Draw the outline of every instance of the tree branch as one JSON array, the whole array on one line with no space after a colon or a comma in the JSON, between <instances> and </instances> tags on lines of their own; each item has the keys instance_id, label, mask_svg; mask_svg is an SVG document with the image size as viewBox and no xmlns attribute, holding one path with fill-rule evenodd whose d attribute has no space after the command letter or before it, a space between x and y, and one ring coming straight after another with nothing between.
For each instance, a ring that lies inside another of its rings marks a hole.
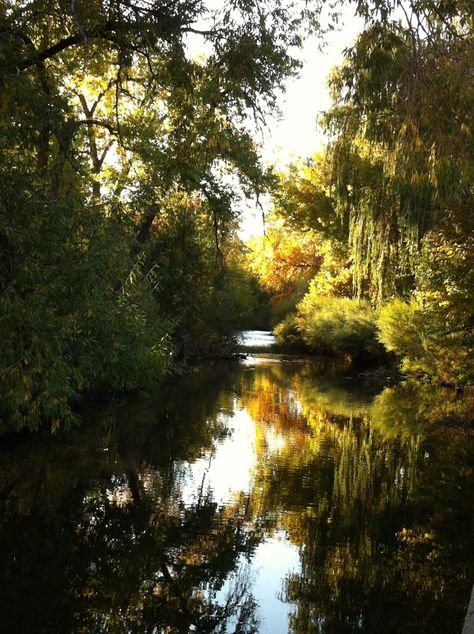
<instances>
[{"instance_id":1,"label":"tree branch","mask_svg":"<svg viewBox=\"0 0 474 634\"><path fill-rule=\"evenodd\" d=\"M107 129L111 133L115 134L117 131L111 124L106 121L101 120L93 118L87 118L85 119L75 120L73 125L96 125Z\"/></svg>"},{"instance_id":2,"label":"tree branch","mask_svg":"<svg viewBox=\"0 0 474 634\"><path fill-rule=\"evenodd\" d=\"M67 37L60 40L55 44L42 51L40 51L22 61L16 66L19 72L32 66L37 65L54 56L66 49L84 42L84 34L88 38L100 38L116 30L119 25L116 21L109 20L102 25L88 31Z\"/></svg>"},{"instance_id":3,"label":"tree branch","mask_svg":"<svg viewBox=\"0 0 474 634\"><path fill-rule=\"evenodd\" d=\"M98 167L101 168L103 164L105 158L108 152L112 145L113 145L114 141L112 138L106 145L103 150L101 155L98 159Z\"/></svg>"}]
</instances>

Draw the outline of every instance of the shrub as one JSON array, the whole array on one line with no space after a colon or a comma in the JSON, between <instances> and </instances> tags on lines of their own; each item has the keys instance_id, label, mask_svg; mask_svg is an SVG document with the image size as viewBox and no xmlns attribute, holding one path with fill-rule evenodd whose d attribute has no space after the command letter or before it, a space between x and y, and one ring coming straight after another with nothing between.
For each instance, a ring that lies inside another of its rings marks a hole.
<instances>
[{"instance_id":1,"label":"shrub","mask_svg":"<svg viewBox=\"0 0 474 634\"><path fill-rule=\"evenodd\" d=\"M377 319L378 337L385 347L401 358L401 365L404 372L425 374L439 383L465 385L473 382L474 375L472 357L472 344L463 330L451 330L445 305L431 305L423 308L413 300L408 303L396 298L381 308Z\"/></svg>"},{"instance_id":2,"label":"shrub","mask_svg":"<svg viewBox=\"0 0 474 634\"><path fill-rule=\"evenodd\" d=\"M426 319L419 307L413 300L409 303L399 299L394 299L379 309L377 320L378 337L380 342L385 346L387 350L392 351L398 356L404 357L414 370L428 371L427 364L420 361L427 355L427 342L428 336Z\"/></svg>"},{"instance_id":3,"label":"shrub","mask_svg":"<svg viewBox=\"0 0 474 634\"><path fill-rule=\"evenodd\" d=\"M305 344L302 338L299 328L299 323L297 314L294 312L287 315L274 329L274 334L279 345L286 345L294 347L303 347Z\"/></svg>"},{"instance_id":4,"label":"shrub","mask_svg":"<svg viewBox=\"0 0 474 634\"><path fill-rule=\"evenodd\" d=\"M318 296L313 285L298 307L299 321L299 328L304 340L311 349L317 352L341 355L347 354L353 359L366 357L370 358L382 355L384 351L377 339L377 334L375 322L375 312L367 303L353 298L346 298Z\"/></svg>"},{"instance_id":5,"label":"shrub","mask_svg":"<svg viewBox=\"0 0 474 634\"><path fill-rule=\"evenodd\" d=\"M82 394L94 391L116 391L150 387L162 378L169 366L170 358L166 336L171 326L153 297L151 284L145 279L119 287L129 271L130 244L127 238L128 225L121 217L75 199L73 195L62 202L50 201L48 191L35 190L35 181L28 181L27 174L6 199L0 197L0 244L6 246L0 268L0 330L4 335L0 341L0 432L47 427L56 432L76 421L75 404ZM0 180L0 193L10 186L3 176ZM29 197L34 195L33 214Z\"/></svg>"}]
</instances>

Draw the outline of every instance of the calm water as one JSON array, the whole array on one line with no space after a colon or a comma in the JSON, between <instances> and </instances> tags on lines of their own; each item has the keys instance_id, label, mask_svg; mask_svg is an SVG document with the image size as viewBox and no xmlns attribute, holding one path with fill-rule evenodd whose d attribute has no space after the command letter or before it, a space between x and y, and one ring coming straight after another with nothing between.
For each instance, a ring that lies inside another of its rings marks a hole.
<instances>
[{"instance_id":1,"label":"calm water","mask_svg":"<svg viewBox=\"0 0 474 634\"><path fill-rule=\"evenodd\" d=\"M473 435L456 425L442 426L437 422L464 406L451 392L411 384L377 390L366 387L344 369L312 359L275 355L269 350L237 364L208 366L162 390L154 398L119 401L88 414L82 428L60 439L41 438L4 448L0 454L0 632L11 633L228 633L297 634L326 633L460 634L473 579ZM260 347L269 334L253 333Z\"/></svg>"},{"instance_id":2,"label":"calm water","mask_svg":"<svg viewBox=\"0 0 474 634\"><path fill-rule=\"evenodd\" d=\"M241 333L242 337L241 345L245 348L251 348L253 349L262 347L263 348L269 348L275 345L276 341L275 337L271 332L267 331L262 331L250 330L248 331L244 331Z\"/></svg>"}]
</instances>

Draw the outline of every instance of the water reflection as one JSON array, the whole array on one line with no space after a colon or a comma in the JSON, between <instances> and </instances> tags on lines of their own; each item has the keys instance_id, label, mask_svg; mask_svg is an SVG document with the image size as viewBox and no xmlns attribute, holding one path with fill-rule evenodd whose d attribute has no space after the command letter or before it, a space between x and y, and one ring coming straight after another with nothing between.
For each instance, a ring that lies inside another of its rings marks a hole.
<instances>
[{"instance_id":1,"label":"water reflection","mask_svg":"<svg viewBox=\"0 0 474 634\"><path fill-rule=\"evenodd\" d=\"M474 440L466 427L453 424L470 408L455 393L407 384L374 393L341 368L305 358L278 360L267 355L247 364L209 367L172 385L152 399L117 404L90 413L88 425L61 440L45 439L15 444L0 455L0 553L1 559L0 632L214 632L331 633L348 632L445 633L460 632L474 572L472 549Z\"/></svg>"},{"instance_id":2,"label":"water reflection","mask_svg":"<svg viewBox=\"0 0 474 634\"><path fill-rule=\"evenodd\" d=\"M276 344L276 339L271 331L261 331L250 330L241 332L241 346L245 348L270 348Z\"/></svg>"}]
</instances>

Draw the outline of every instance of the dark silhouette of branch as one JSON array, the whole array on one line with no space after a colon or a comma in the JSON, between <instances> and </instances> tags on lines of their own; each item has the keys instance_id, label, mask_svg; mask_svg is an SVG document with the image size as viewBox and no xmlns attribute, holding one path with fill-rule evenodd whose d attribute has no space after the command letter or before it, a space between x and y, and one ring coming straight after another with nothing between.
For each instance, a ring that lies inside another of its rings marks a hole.
<instances>
[{"instance_id":1,"label":"dark silhouette of branch","mask_svg":"<svg viewBox=\"0 0 474 634\"><path fill-rule=\"evenodd\" d=\"M84 35L79 33L62 39L53 45L28 57L16 65L18 71L25 70L30 67L41 63L48 59L53 57L64 50L73 46L84 42ZM88 31L83 31L88 39L103 37L108 34L112 34L120 24L115 21L107 21L102 25Z\"/></svg>"}]
</instances>

